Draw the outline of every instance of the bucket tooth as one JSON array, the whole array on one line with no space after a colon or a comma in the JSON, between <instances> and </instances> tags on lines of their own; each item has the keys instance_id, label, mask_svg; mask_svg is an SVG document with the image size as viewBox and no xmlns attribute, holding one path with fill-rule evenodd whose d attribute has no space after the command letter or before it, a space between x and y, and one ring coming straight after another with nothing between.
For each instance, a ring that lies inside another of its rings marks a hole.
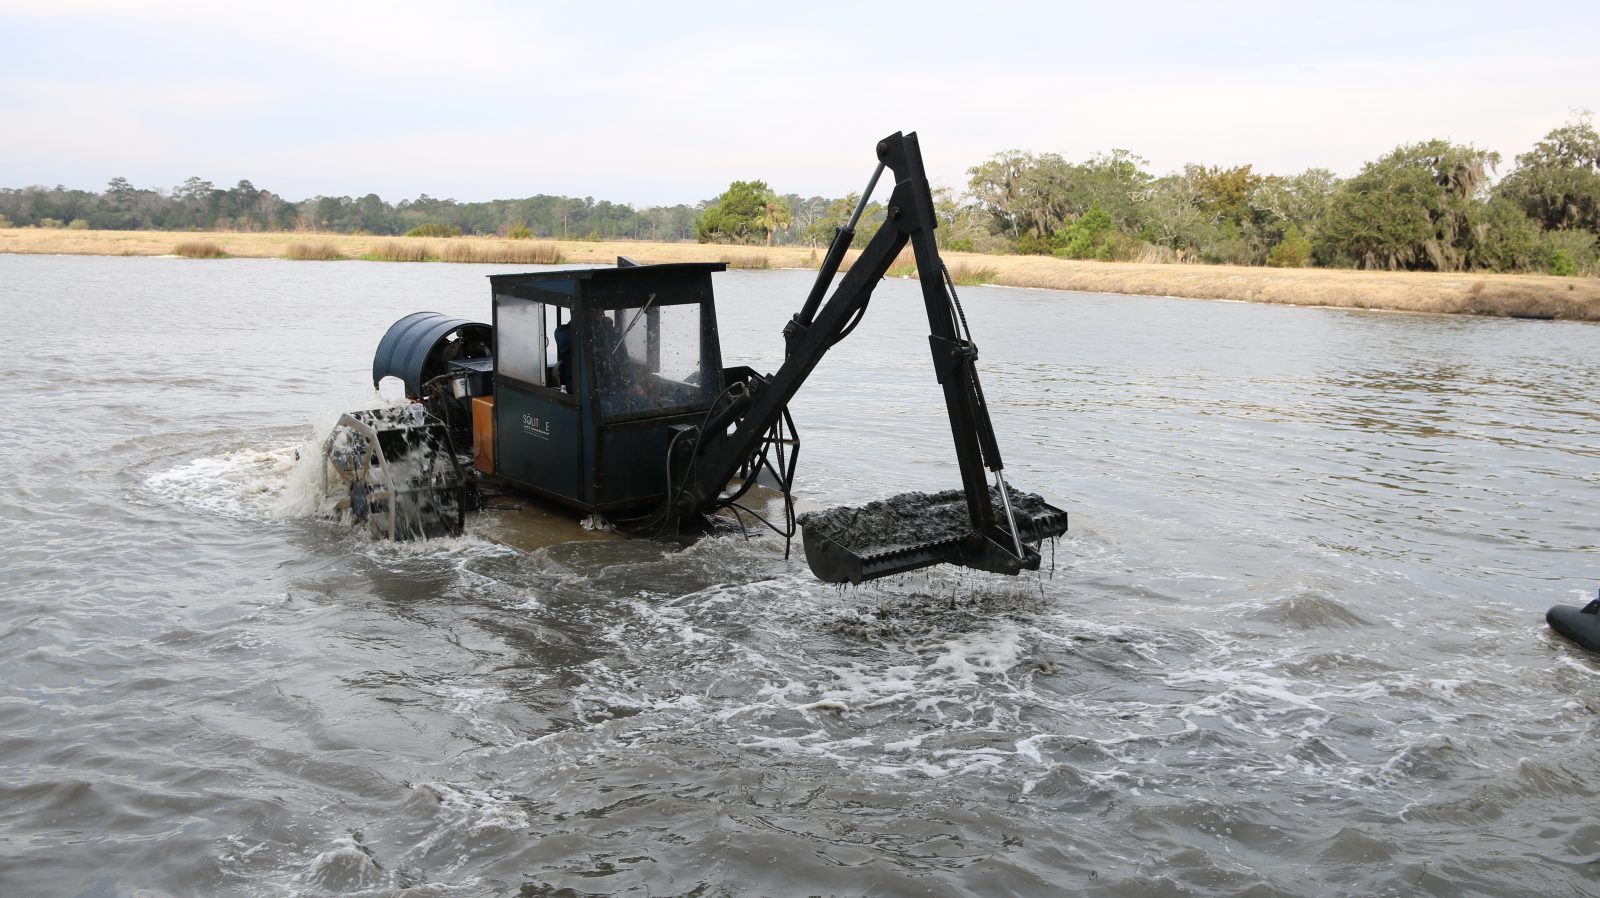
<instances>
[{"instance_id":1,"label":"bucket tooth","mask_svg":"<svg viewBox=\"0 0 1600 898\"><path fill-rule=\"evenodd\" d=\"M996 529L986 534L973 529L964 491L949 491L938 493L907 493L858 507L841 507L799 517L808 563L816 577L826 582L857 583L944 563L1010 575L1038 568L1041 559L1036 549L1025 546L1021 558L1010 548L1010 532ZM1024 544L1062 535L1067 530L1067 514L1035 495L1011 489L1010 494L1016 513L1018 529ZM990 498L998 520L1004 520L998 494L991 489Z\"/></svg>"}]
</instances>

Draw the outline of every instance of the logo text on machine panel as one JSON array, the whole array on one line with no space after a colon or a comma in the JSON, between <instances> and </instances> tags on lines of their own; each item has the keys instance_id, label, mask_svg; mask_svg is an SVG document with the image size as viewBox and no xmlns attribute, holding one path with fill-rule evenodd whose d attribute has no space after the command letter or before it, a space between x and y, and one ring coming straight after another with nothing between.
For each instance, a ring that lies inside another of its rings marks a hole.
<instances>
[{"instance_id":1,"label":"logo text on machine panel","mask_svg":"<svg viewBox=\"0 0 1600 898\"><path fill-rule=\"evenodd\" d=\"M546 440L550 440L550 426L547 420L525 413L522 417L523 432L531 436Z\"/></svg>"}]
</instances>

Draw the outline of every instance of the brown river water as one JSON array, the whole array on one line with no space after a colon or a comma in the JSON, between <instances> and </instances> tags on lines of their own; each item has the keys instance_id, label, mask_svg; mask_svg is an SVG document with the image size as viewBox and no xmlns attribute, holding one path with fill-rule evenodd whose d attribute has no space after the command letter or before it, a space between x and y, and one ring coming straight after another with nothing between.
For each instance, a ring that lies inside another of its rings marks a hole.
<instances>
[{"instance_id":1,"label":"brown river water","mask_svg":"<svg viewBox=\"0 0 1600 898\"><path fill-rule=\"evenodd\" d=\"M370 357L390 321L423 308L487 320L491 266L0 256L0 373L6 416L0 444L0 897L39 896L1095 895L1595 895L1600 883L1600 664L1544 627L1547 605L1586 600L1600 582L1600 327L1584 324L1404 315L993 288L962 290L1012 483L1071 511L1072 531L1046 551L1045 571L1013 579L942 568L846 590L821 584L772 537L715 536L686 547L642 540L568 543L522 552L483 537L393 547L312 514L314 485L294 454L340 411L372 403ZM818 508L959 485L914 282L884 281L863 326L822 364L793 407L802 436L800 497ZM727 272L716 277L725 361L771 371L781 359L781 327L810 284L807 272Z\"/></svg>"}]
</instances>

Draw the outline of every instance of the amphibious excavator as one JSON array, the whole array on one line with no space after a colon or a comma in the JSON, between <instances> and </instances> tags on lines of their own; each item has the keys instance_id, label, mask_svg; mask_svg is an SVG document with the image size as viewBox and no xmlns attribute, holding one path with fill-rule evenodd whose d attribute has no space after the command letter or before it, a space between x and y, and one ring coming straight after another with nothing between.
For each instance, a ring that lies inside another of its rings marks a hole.
<instances>
[{"instance_id":1,"label":"amphibious excavator","mask_svg":"<svg viewBox=\"0 0 1600 898\"><path fill-rule=\"evenodd\" d=\"M834 236L809 294L783 330L786 360L771 374L722 365L711 277L724 263L639 265L624 257L616 267L491 275L492 317L489 325L430 312L412 313L393 324L378 344L372 371L375 386L386 377L399 377L411 405L344 415L324 448L344 513L382 539L426 538L460 533L465 516L486 492L508 490L560 504L589 521L652 537L702 530L720 510L760 518L745 497L759 481L782 494L782 524L761 520L788 538L800 529L809 567L822 581L857 583L944 562L1008 575L1039 568L1039 543L1065 533L1068 515L1041 498L1009 487L977 370L978 350L933 235L938 223L916 136L897 132L876 144L878 164L849 221ZM865 314L875 287L908 242L914 253L928 320L933 372L942 388L963 488L940 493L910 493L860 506L795 516L792 495L799 441L787 406L825 354L850 335ZM893 178L884 221L838 283L834 284L868 199L886 170Z\"/></svg>"}]
</instances>

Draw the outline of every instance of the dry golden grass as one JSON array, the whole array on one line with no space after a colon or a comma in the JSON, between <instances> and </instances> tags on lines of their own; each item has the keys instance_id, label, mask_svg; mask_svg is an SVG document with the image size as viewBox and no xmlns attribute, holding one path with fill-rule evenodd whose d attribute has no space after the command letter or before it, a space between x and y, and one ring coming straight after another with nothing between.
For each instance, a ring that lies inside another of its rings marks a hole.
<instances>
[{"instance_id":1,"label":"dry golden grass","mask_svg":"<svg viewBox=\"0 0 1600 898\"><path fill-rule=\"evenodd\" d=\"M1434 313L1553 318L1600 321L1600 278L1468 273L1385 272L1330 269L1287 269L1227 266L1071 261L1039 256L1011 257L976 256L967 258L996 269L995 284L1085 292L1114 293L1260 302L1293 305ZM962 256L952 253L952 271Z\"/></svg>"},{"instance_id":2,"label":"dry golden grass","mask_svg":"<svg viewBox=\"0 0 1600 898\"><path fill-rule=\"evenodd\" d=\"M491 253L487 253L481 261L489 263L501 263L554 265L563 263L564 259L559 247L555 243L539 242L537 243L514 243L493 245Z\"/></svg>"},{"instance_id":3,"label":"dry golden grass","mask_svg":"<svg viewBox=\"0 0 1600 898\"><path fill-rule=\"evenodd\" d=\"M963 262L959 262L952 266L947 265L951 280L958 286L976 286L993 284L997 283L998 273L996 268L983 265L974 265Z\"/></svg>"},{"instance_id":4,"label":"dry golden grass","mask_svg":"<svg viewBox=\"0 0 1600 898\"><path fill-rule=\"evenodd\" d=\"M205 240L190 240L178 243L173 249L172 253L185 258L208 259L224 258L228 255L217 243Z\"/></svg>"},{"instance_id":5,"label":"dry golden grass","mask_svg":"<svg viewBox=\"0 0 1600 898\"><path fill-rule=\"evenodd\" d=\"M958 262L954 264L947 264L951 278L957 286L977 286L997 283L998 270L991 265L981 265ZM917 277L919 273L913 252L908 248L898 255L886 273L886 277L905 278Z\"/></svg>"},{"instance_id":6,"label":"dry golden grass","mask_svg":"<svg viewBox=\"0 0 1600 898\"><path fill-rule=\"evenodd\" d=\"M290 244L284 253L283 258L294 260L322 261L341 260L347 258L333 245L325 241L315 242L298 242Z\"/></svg>"},{"instance_id":7,"label":"dry golden grass","mask_svg":"<svg viewBox=\"0 0 1600 898\"><path fill-rule=\"evenodd\" d=\"M914 252L908 247L899 253L886 272L886 277L903 278L915 277L918 271Z\"/></svg>"},{"instance_id":8,"label":"dry golden grass","mask_svg":"<svg viewBox=\"0 0 1600 898\"><path fill-rule=\"evenodd\" d=\"M731 269L753 269L764 270L773 268L770 257L761 253L753 253L723 252L718 255L718 259L723 262Z\"/></svg>"},{"instance_id":9,"label":"dry golden grass","mask_svg":"<svg viewBox=\"0 0 1600 898\"><path fill-rule=\"evenodd\" d=\"M458 263L474 263L480 261L477 255L475 247L469 244L451 242L444 245L437 257L439 261Z\"/></svg>"},{"instance_id":10,"label":"dry golden grass","mask_svg":"<svg viewBox=\"0 0 1600 898\"><path fill-rule=\"evenodd\" d=\"M428 241L414 238L399 238L380 241L360 257L368 261L413 262L428 261L432 256Z\"/></svg>"},{"instance_id":11,"label":"dry golden grass","mask_svg":"<svg viewBox=\"0 0 1600 898\"><path fill-rule=\"evenodd\" d=\"M1066 260L1041 256L994 256L946 252L945 259L954 277L963 265L977 273L993 272L982 280L1000 285L1101 293L1117 293L1404 311L1528 316L1600 321L1600 278L1483 274L1451 274L1164 264L1157 262L1109 263ZM349 258L374 257L379 244L417 245L423 259L436 257L428 240L327 234L279 233L189 233L11 228L0 230L0 252L101 255L167 255L177 240L214 243L228 257L285 257L293 243L315 239ZM717 261L725 250L697 244L618 241L563 241L535 245L553 247L564 263L614 265L617 255L629 255L645 263ZM772 268L816 268L821 251L802 246L763 248L759 254ZM447 241L451 245L481 246L471 261L500 262L489 255L491 247L518 245L493 238L462 237ZM506 264L545 264L531 259L506 257ZM851 252L843 269L857 257Z\"/></svg>"},{"instance_id":12,"label":"dry golden grass","mask_svg":"<svg viewBox=\"0 0 1600 898\"><path fill-rule=\"evenodd\" d=\"M562 263L562 253L554 243L511 243L499 241L474 242L467 238L459 238L447 242L439 252L439 261L467 263L518 264L552 265Z\"/></svg>"}]
</instances>

